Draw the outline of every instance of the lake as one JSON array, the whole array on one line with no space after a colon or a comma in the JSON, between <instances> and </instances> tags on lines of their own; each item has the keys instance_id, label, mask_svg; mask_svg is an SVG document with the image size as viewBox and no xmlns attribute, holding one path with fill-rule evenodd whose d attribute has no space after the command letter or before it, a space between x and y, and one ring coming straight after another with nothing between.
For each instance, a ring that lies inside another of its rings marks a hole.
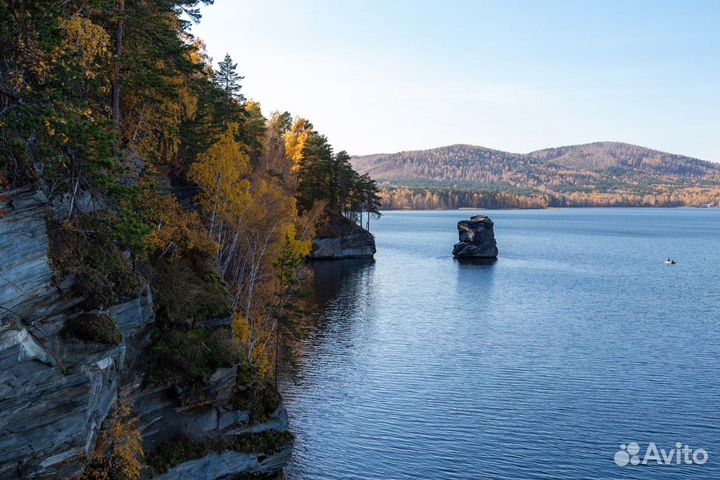
<instances>
[{"instance_id":1,"label":"lake","mask_svg":"<svg viewBox=\"0 0 720 480\"><path fill-rule=\"evenodd\" d=\"M647 479L720 478L720 209L562 209L558 210L389 212L371 225L379 249L374 262L349 261L318 263L315 279L321 316L305 339L296 374L285 379L282 386L296 443L293 460L285 473L292 479L491 479L610 478ZM455 262L450 253L457 238L456 221L484 212L493 218L500 256L493 265L471 265ZM619 464L632 460L633 443L637 441L641 461L651 442L667 453L679 442L697 454L697 464ZM663 264L668 255L678 260L676 265Z\"/></svg>"}]
</instances>

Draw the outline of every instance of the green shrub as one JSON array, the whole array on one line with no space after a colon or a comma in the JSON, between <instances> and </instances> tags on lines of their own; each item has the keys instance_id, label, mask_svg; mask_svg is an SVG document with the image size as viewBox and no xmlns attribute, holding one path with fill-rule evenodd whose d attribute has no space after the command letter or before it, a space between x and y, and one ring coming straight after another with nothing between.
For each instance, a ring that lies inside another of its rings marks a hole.
<instances>
[{"instance_id":1,"label":"green shrub","mask_svg":"<svg viewBox=\"0 0 720 480\"><path fill-rule=\"evenodd\" d=\"M232 312L229 292L224 282L215 271L211 260L199 252L189 252L179 259L163 259L156 262L156 269L157 273L153 279L152 284L156 302L158 306L158 319L165 328L192 328L196 322L206 320L222 318L230 316Z\"/></svg>"},{"instance_id":2,"label":"green shrub","mask_svg":"<svg viewBox=\"0 0 720 480\"><path fill-rule=\"evenodd\" d=\"M50 260L55 270L56 280L59 283L70 274L75 274L78 278L73 288L75 293L86 298L86 308L93 309L113 305L138 296L143 289L143 282L140 276L134 272L131 263L112 240L112 233L107 224L98 217L85 217L61 223L52 222L48 225L49 249Z\"/></svg>"},{"instance_id":3,"label":"green shrub","mask_svg":"<svg viewBox=\"0 0 720 480\"><path fill-rule=\"evenodd\" d=\"M112 226L112 236L114 241L132 251L136 258L145 259L151 250L147 240L153 230L151 225L147 221L143 214L134 208L121 204L118 213L108 219Z\"/></svg>"},{"instance_id":4,"label":"green shrub","mask_svg":"<svg viewBox=\"0 0 720 480\"><path fill-rule=\"evenodd\" d=\"M155 331L156 339L148 350L148 382L155 385L171 385L189 393L187 400L199 400L203 395L204 389L210 376L219 368L229 368L241 361L242 356L238 346L229 330L223 328L210 332L204 329L198 328L190 331L176 330L167 332Z\"/></svg>"},{"instance_id":5,"label":"green shrub","mask_svg":"<svg viewBox=\"0 0 720 480\"><path fill-rule=\"evenodd\" d=\"M108 315L93 313L84 313L76 317L70 319L65 322L62 331L63 336L68 337L73 337L88 342L92 342L110 345L119 345L122 339L122 335L115 321Z\"/></svg>"},{"instance_id":6,"label":"green shrub","mask_svg":"<svg viewBox=\"0 0 720 480\"><path fill-rule=\"evenodd\" d=\"M252 422L260 422L268 420L280 405L282 399L279 393L271 383L260 377L257 373L250 365L246 363L238 367L238 372L235 390L233 393L232 402L234 408L250 412L250 418Z\"/></svg>"}]
</instances>

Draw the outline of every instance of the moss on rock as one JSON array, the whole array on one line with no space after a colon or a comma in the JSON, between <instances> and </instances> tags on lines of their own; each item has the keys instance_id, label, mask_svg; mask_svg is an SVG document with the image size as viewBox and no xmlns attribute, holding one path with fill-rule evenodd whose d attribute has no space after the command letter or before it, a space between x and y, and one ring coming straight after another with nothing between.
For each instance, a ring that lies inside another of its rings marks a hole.
<instances>
[{"instance_id":1,"label":"moss on rock","mask_svg":"<svg viewBox=\"0 0 720 480\"><path fill-rule=\"evenodd\" d=\"M154 453L146 457L148 465L152 468L154 475L159 475L184 462L203 457L211 453L231 450L243 453L269 455L279 450L293 440L293 435L289 432L266 431L258 433L252 433L231 437L221 437L198 441L192 441L184 437L160 445Z\"/></svg>"},{"instance_id":2,"label":"moss on rock","mask_svg":"<svg viewBox=\"0 0 720 480\"><path fill-rule=\"evenodd\" d=\"M70 274L78 277L72 287L75 294L85 297L85 306L90 309L110 306L138 296L144 287L142 278L135 272L129 259L125 257L120 249L112 240L112 232L107 224L96 217L83 217L61 223L53 222L48 223L49 257L55 271L55 280L60 285Z\"/></svg>"},{"instance_id":3,"label":"moss on rock","mask_svg":"<svg viewBox=\"0 0 720 480\"><path fill-rule=\"evenodd\" d=\"M250 418L251 422L260 422L268 420L279 407L282 401L282 397L272 384L261 377L253 367L246 363L238 367L238 371L236 384L232 399L233 408L250 412Z\"/></svg>"},{"instance_id":4,"label":"moss on rock","mask_svg":"<svg viewBox=\"0 0 720 480\"><path fill-rule=\"evenodd\" d=\"M163 259L156 262L156 271L152 283L158 308L159 320L167 328L192 328L195 322L226 317L230 316L232 312L229 292L223 280L215 271L211 261L199 252L194 255L190 253L178 259Z\"/></svg>"},{"instance_id":5,"label":"moss on rock","mask_svg":"<svg viewBox=\"0 0 720 480\"><path fill-rule=\"evenodd\" d=\"M242 360L242 355L230 331L224 328L213 331L198 328L189 331L177 330L166 332L156 331L156 339L148 350L147 379L150 384L175 386L178 391L187 392L187 400L201 400L209 377L219 368L232 367Z\"/></svg>"},{"instance_id":6,"label":"moss on rock","mask_svg":"<svg viewBox=\"0 0 720 480\"><path fill-rule=\"evenodd\" d=\"M66 321L61 332L66 338L73 337L86 342L92 342L110 345L119 345L122 339L122 335L115 321L108 315L96 313L84 313Z\"/></svg>"}]
</instances>

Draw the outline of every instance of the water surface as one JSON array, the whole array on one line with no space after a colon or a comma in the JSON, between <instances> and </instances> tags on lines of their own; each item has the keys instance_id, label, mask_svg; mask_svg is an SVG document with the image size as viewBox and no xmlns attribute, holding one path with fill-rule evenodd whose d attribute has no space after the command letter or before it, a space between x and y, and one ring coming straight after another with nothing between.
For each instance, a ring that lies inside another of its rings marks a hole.
<instances>
[{"instance_id":1,"label":"water surface","mask_svg":"<svg viewBox=\"0 0 720 480\"><path fill-rule=\"evenodd\" d=\"M493 265L465 265L449 255L457 236L455 222L477 212L389 212L373 225L378 251L375 262L334 262L318 264L316 277L322 315L306 341L297 374L282 385L297 443L288 476L295 479L367 479L720 478L720 283L720 210L664 209L572 209L537 211L492 211L501 258ZM649 441L669 450L678 442L709 451L706 465L616 465L613 459L621 443L638 442L643 452ZM668 255L679 260L673 267L662 263Z\"/></svg>"}]
</instances>

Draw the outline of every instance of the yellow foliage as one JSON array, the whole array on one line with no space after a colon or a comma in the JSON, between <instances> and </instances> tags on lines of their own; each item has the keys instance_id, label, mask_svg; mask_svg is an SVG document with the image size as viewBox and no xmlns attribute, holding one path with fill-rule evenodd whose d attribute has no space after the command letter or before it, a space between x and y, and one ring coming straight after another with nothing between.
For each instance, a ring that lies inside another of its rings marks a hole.
<instances>
[{"instance_id":1,"label":"yellow foliage","mask_svg":"<svg viewBox=\"0 0 720 480\"><path fill-rule=\"evenodd\" d=\"M220 139L205 152L198 156L198 161L192 165L189 171L189 177L203 189L199 197L201 206L205 212L211 215L211 234L215 224L220 221L226 221L235 225L252 200L249 193L251 183L245 178L250 172L250 164L249 157L244 153L241 144L234 139L239 125L232 123L227 129Z\"/></svg>"},{"instance_id":2,"label":"yellow foliage","mask_svg":"<svg viewBox=\"0 0 720 480\"><path fill-rule=\"evenodd\" d=\"M256 184L252 190L252 194L259 204L252 213L262 221L274 220L282 225L295 220L296 212L296 202L295 197L285 192L275 179L269 178L261 178ZM272 225L265 224L265 228L272 227Z\"/></svg>"},{"instance_id":3,"label":"yellow foliage","mask_svg":"<svg viewBox=\"0 0 720 480\"><path fill-rule=\"evenodd\" d=\"M302 154L305 144L312 134L312 127L309 121L300 117L294 122L290 131L285 134L285 153L292 162L292 171L297 171L301 162L303 157Z\"/></svg>"},{"instance_id":4,"label":"yellow foliage","mask_svg":"<svg viewBox=\"0 0 720 480\"><path fill-rule=\"evenodd\" d=\"M83 73L88 78L95 78L102 67L98 62L107 56L110 38L105 29L78 14L76 14L67 19L62 19L60 25L66 36L61 48L53 54L56 58L64 54L72 54Z\"/></svg>"},{"instance_id":5,"label":"yellow foliage","mask_svg":"<svg viewBox=\"0 0 720 480\"><path fill-rule=\"evenodd\" d=\"M307 241L310 249L312 242L316 235L316 227L322 223L323 223L326 216L326 203L323 201L316 201L313 206L313 207L303 212L296 220L297 232L296 236L298 240ZM307 253L309 254L309 249Z\"/></svg>"},{"instance_id":6,"label":"yellow foliage","mask_svg":"<svg viewBox=\"0 0 720 480\"><path fill-rule=\"evenodd\" d=\"M143 466L144 453L142 447L142 436L137 424L138 419L132 416L127 402L120 401L109 419L107 428L103 430L97 443L95 451L83 475L82 480L135 480L140 479Z\"/></svg>"},{"instance_id":7,"label":"yellow foliage","mask_svg":"<svg viewBox=\"0 0 720 480\"><path fill-rule=\"evenodd\" d=\"M295 224L291 223L284 226L284 229L286 241L292 255L299 258L304 258L308 256L312 248L312 239L299 239L297 236L297 228Z\"/></svg>"},{"instance_id":8,"label":"yellow foliage","mask_svg":"<svg viewBox=\"0 0 720 480\"><path fill-rule=\"evenodd\" d=\"M238 290L238 313L233 324L235 335L247 353L247 357L263 375L271 375L274 358L274 337L277 333L277 319L269 314L269 308L278 303L278 295L283 294L285 287L279 278L278 261L289 252L297 258L303 258L309 254L314 231L312 213L298 218L295 197L286 190L278 179L270 176L260 176L253 185L251 192L253 200L252 207L247 209L240 223L234 226L241 248L237 253L243 260L237 263L242 269L232 275Z\"/></svg>"},{"instance_id":9,"label":"yellow foliage","mask_svg":"<svg viewBox=\"0 0 720 480\"><path fill-rule=\"evenodd\" d=\"M255 119L259 119L262 123L262 128L265 128L265 120L262 114L261 105L259 102L250 100L245 103L245 108L247 112L249 117Z\"/></svg>"},{"instance_id":10,"label":"yellow foliage","mask_svg":"<svg viewBox=\"0 0 720 480\"><path fill-rule=\"evenodd\" d=\"M266 173L268 169L261 165L253 173L247 152L251 148L237 141L238 124L231 124L219 139L205 152L199 155L189 171L189 178L196 182L202 189L199 199L202 209L210 217L210 233L218 245L218 265L233 291L236 310L233 321L233 331L248 359L264 375L271 375L278 321L273 312L283 295L287 295L287 279L283 280L278 265L287 265L286 257L302 259L310 253L316 225L324 210L322 205L299 216L292 188L284 179ZM283 137L277 136L279 149L287 148L284 157L292 160L296 169L302 159L302 150L312 131L312 124L300 118ZM266 134L267 128L258 103L248 102L246 108L252 125L244 124L244 135L252 134L253 139Z\"/></svg>"},{"instance_id":11,"label":"yellow foliage","mask_svg":"<svg viewBox=\"0 0 720 480\"><path fill-rule=\"evenodd\" d=\"M260 376L267 379L271 374L273 370L273 364L268 351L268 346L271 342L272 332L266 329L258 332L256 328L256 338L251 338L253 331L247 319L241 315L237 314L233 318L232 327L234 335L239 340L240 344L247 348L251 341L255 340L256 347L252 351L252 356L249 360L257 369Z\"/></svg>"},{"instance_id":12,"label":"yellow foliage","mask_svg":"<svg viewBox=\"0 0 720 480\"><path fill-rule=\"evenodd\" d=\"M147 211L154 228L145 240L154 250L164 251L172 247L181 255L192 250L214 254L216 247L214 243L207 233L202 221L197 213L184 211L172 195L157 195L147 192L141 195L139 203L143 210Z\"/></svg>"},{"instance_id":13,"label":"yellow foliage","mask_svg":"<svg viewBox=\"0 0 720 480\"><path fill-rule=\"evenodd\" d=\"M247 344L250 334L250 328L249 323L246 318L237 313L233 316L232 323L232 329L235 336L242 344Z\"/></svg>"}]
</instances>

